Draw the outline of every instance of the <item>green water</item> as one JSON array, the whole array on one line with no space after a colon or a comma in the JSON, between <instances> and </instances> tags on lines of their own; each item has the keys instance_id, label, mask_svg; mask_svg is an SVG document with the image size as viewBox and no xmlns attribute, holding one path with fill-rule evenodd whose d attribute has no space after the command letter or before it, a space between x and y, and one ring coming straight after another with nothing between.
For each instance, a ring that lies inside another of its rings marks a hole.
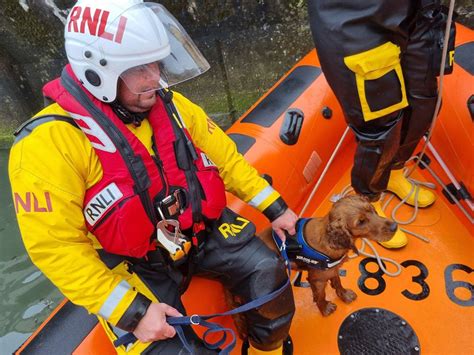
<instances>
[{"instance_id":1,"label":"green water","mask_svg":"<svg viewBox=\"0 0 474 355\"><path fill-rule=\"evenodd\" d=\"M8 150L0 150L0 291L1 295L0 302L0 354L11 354L38 326L50 313L63 297L60 293L31 262L26 252L21 239L15 217L7 171L8 161Z\"/></svg>"}]
</instances>

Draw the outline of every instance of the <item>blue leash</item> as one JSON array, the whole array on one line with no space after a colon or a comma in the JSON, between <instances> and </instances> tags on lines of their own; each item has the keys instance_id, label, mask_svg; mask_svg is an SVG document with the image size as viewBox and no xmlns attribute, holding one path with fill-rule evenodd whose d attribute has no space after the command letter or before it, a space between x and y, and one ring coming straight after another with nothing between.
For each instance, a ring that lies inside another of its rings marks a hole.
<instances>
[{"instance_id":1,"label":"blue leash","mask_svg":"<svg viewBox=\"0 0 474 355\"><path fill-rule=\"evenodd\" d=\"M189 353L193 353L192 348L185 336L182 326L199 325L209 328L203 333L203 341L207 349L215 350L222 346L227 341L227 333L230 334L232 341L218 353L221 355L228 355L236 345L236 336L232 329L223 327L219 324L207 321L212 318L232 315L244 312L259 307L280 295L290 284L289 276L288 278L284 285L278 289L270 293L260 297L234 309L226 312L206 315L196 315L176 317L167 317L167 323L174 327L183 345ZM113 344L116 347L134 342L138 339L130 332L116 339ZM290 263L286 251L286 244L282 242L279 248L287 266L288 272L288 276L291 272ZM215 342L208 342L206 339L209 335L218 332L223 332L221 338Z\"/></svg>"}]
</instances>

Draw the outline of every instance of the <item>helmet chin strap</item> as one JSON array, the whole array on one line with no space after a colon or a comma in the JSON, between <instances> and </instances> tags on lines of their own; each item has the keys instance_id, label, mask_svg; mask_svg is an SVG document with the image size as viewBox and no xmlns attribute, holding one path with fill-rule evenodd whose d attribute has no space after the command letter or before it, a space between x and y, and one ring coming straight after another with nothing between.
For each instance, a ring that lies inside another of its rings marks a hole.
<instances>
[{"instance_id":1,"label":"helmet chin strap","mask_svg":"<svg viewBox=\"0 0 474 355\"><path fill-rule=\"evenodd\" d=\"M145 112L139 113L132 112L128 110L116 100L114 102L110 103L110 105L115 114L116 114L123 123L128 124L133 123L136 127L140 126L142 121L147 117L148 117L149 111Z\"/></svg>"}]
</instances>

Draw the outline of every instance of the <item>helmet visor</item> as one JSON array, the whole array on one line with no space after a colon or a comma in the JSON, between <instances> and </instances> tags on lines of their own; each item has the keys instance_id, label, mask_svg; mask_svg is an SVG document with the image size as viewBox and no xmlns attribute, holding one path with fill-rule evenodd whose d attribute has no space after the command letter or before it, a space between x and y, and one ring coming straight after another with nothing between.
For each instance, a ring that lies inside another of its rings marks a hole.
<instances>
[{"instance_id":1,"label":"helmet visor","mask_svg":"<svg viewBox=\"0 0 474 355\"><path fill-rule=\"evenodd\" d=\"M160 52L156 61L142 63L126 70L119 75L122 80L132 93L140 94L164 88L167 88L193 78L205 72L210 68L209 64L186 32L176 19L160 4L152 3L142 3L132 7L126 11L126 16L134 16L133 12L137 11L141 12L146 11L156 20L163 25L164 32L160 31L158 32L161 37L166 36L166 39L160 38L160 41L169 43L169 49Z\"/></svg>"}]
</instances>

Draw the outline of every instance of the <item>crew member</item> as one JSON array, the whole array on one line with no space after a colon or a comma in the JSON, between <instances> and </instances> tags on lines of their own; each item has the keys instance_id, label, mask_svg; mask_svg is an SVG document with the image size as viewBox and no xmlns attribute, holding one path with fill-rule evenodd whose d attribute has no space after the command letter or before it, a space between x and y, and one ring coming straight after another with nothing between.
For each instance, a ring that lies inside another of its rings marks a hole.
<instances>
[{"instance_id":1,"label":"crew member","mask_svg":"<svg viewBox=\"0 0 474 355\"><path fill-rule=\"evenodd\" d=\"M284 263L256 237L253 224L226 208L225 190L230 191L265 214L283 240L286 231L293 235L297 217L280 196L237 151L234 143L209 119L201 108L169 87L203 74L210 66L177 20L161 5L137 0L119 1L80 0L70 11L65 28L65 47L69 63L58 78L46 84L42 92L52 102L18 131L10 156L9 171L17 217L25 247L35 265L74 303L97 315L112 340L125 331L133 332L139 341L116 350L176 354L184 349L173 327L166 322L166 316L177 316L186 313L179 297L192 273L199 273L220 281L243 304L285 285L287 278ZM289 286L281 295L261 307L245 312L244 318L250 346L248 354L267 352L281 354L283 341L287 338L294 311L293 292ZM210 352L188 326L185 335L198 352Z\"/></svg>"},{"instance_id":2,"label":"crew member","mask_svg":"<svg viewBox=\"0 0 474 355\"><path fill-rule=\"evenodd\" d=\"M378 200L382 191L389 190L402 199L408 196L407 203L414 206L416 197L419 207L429 207L435 200L435 194L423 187L414 189L403 173L404 164L411 156L419 141L429 128L433 118L437 97L437 84L446 16L442 11L438 0L403 0L399 1L381 0L353 1L309 0L308 6L311 29L323 72L343 109L347 123L356 135L357 145L352 172L352 185L356 192L367 196L373 201L378 212L383 214ZM407 244L406 235L399 229L391 240L380 244L388 248L398 248ZM448 61L445 73L452 71L452 60ZM450 47L454 48L454 34L450 39Z\"/></svg>"}]
</instances>

